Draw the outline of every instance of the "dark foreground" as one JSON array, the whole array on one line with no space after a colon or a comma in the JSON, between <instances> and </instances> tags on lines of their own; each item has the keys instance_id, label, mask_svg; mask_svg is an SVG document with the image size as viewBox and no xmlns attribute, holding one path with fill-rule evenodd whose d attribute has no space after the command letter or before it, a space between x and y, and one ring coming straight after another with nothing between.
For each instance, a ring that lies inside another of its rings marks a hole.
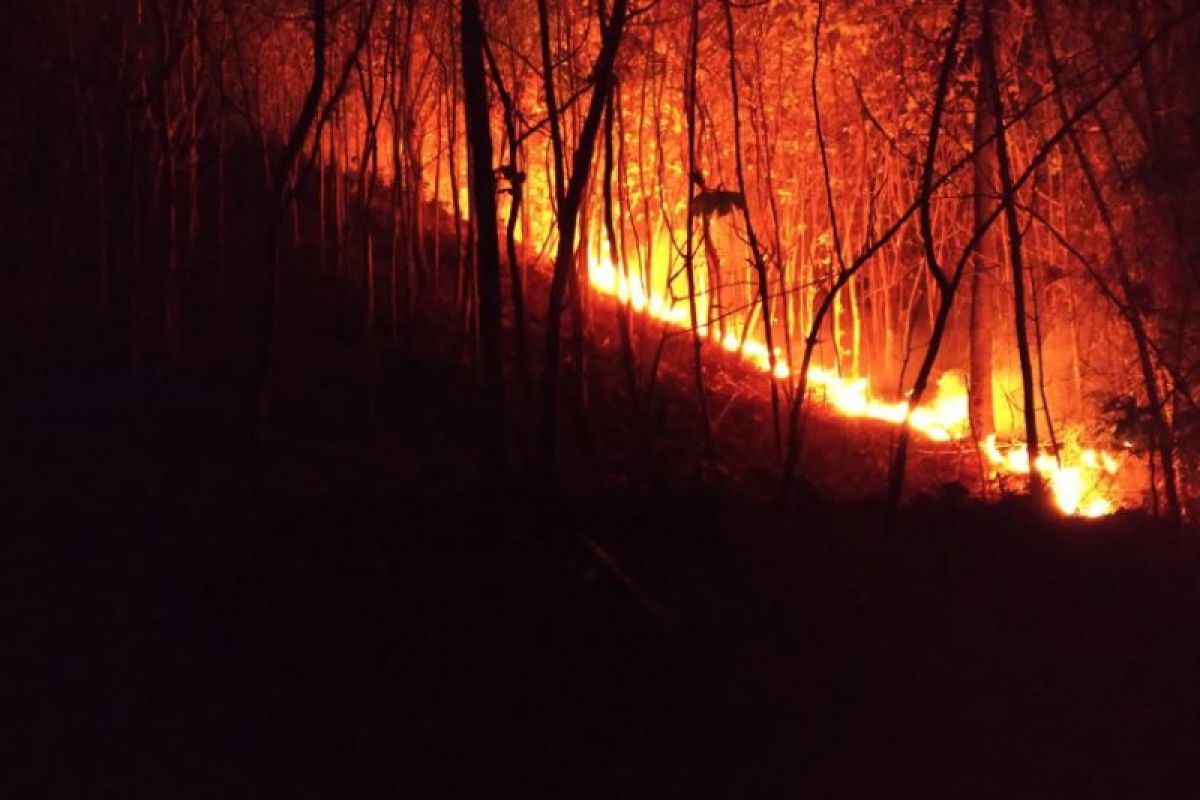
<instances>
[{"instance_id":1,"label":"dark foreground","mask_svg":"<svg viewBox=\"0 0 1200 800\"><path fill-rule=\"evenodd\" d=\"M3 544L5 651L15 676L3 683L12 739L4 751L20 797L1187 797L1200 766L1200 551L1193 531L1174 534L1132 517L1088 525L1040 519L1018 505L918 504L887 528L872 504L835 505L810 498L785 515L723 473L650 468L635 477L598 457L574 461L555 500L518 476L513 488L480 490L475 470L479 453L470 380L441 357L387 356L378 374L373 415L362 412L362 383L320 368L321 351L301 348L315 384L291 387L270 444L260 448L211 380L191 380L131 397L117 381L64 366L10 395Z\"/></svg>"}]
</instances>

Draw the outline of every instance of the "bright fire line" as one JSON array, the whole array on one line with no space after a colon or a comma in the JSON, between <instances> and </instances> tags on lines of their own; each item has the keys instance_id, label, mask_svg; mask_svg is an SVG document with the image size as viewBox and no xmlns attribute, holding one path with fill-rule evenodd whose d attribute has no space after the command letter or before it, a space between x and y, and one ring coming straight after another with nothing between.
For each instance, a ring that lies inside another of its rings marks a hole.
<instances>
[{"instance_id":1,"label":"bright fire line","mask_svg":"<svg viewBox=\"0 0 1200 800\"><path fill-rule=\"evenodd\" d=\"M908 401L885 401L871 396L867 377L847 379L819 366L809 366L809 391L823 389L826 402L845 417L876 419L898 426L908 420L910 427L928 439L937 442L959 441L969 437L968 399L966 386L960 373L948 370L938 381L936 396L928 403L911 410ZM1109 452L1088 448L1080 451L1077 461L1069 464L1049 452L1040 454L1034 465L1053 494L1057 508L1066 515L1089 517L1107 516L1120 507L1111 478L1120 469L1118 459ZM646 291L639 281L629 283L605 254L591 254L588 278L593 289L651 318L676 328L691 329L690 311L686 304L668 303L661 297ZM740 357L762 373L771 373L771 361L765 342L753 336L740 336L727 329L723 339L716 329L703 324L698 327L701 335ZM1002 452L992 434L979 447L992 472L989 478L1007 475L1028 476L1031 470L1025 443L1018 443ZM785 381L792 372L780 349L776 346L774 376Z\"/></svg>"}]
</instances>

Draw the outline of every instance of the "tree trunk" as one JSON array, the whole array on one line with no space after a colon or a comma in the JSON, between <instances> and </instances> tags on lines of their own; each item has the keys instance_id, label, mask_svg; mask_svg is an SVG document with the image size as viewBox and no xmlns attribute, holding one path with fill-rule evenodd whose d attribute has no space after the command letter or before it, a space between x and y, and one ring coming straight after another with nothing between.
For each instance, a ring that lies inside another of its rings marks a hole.
<instances>
[{"instance_id":1,"label":"tree trunk","mask_svg":"<svg viewBox=\"0 0 1200 800\"><path fill-rule=\"evenodd\" d=\"M1042 478L1036 466L1039 454L1035 389L1027 327L1022 249L1022 236L1015 206L1015 190L1003 117L1003 111L995 51L995 10L993 0L984 0L981 40L981 55L984 69L987 74L993 112L996 123L996 151L1001 189L1005 198L1004 209L1010 254L1016 335L1022 380L1022 398L1029 465L1029 483L1030 493L1036 503L1044 501L1045 489Z\"/></svg>"},{"instance_id":2,"label":"tree trunk","mask_svg":"<svg viewBox=\"0 0 1200 800\"><path fill-rule=\"evenodd\" d=\"M702 365L702 341L700 336L694 273L695 244L693 202L696 181L688 177L689 192L686 221L686 248L684 254L693 347L695 381L702 418L704 452L706 460L713 461L714 453L706 394L704 387ZM685 84L688 146L688 164L689 176L695 175L697 170L695 113L696 105L696 82L698 67L699 19L700 0L693 0L690 25L688 66Z\"/></svg>"},{"instance_id":3,"label":"tree trunk","mask_svg":"<svg viewBox=\"0 0 1200 800\"><path fill-rule=\"evenodd\" d=\"M508 162L499 169L507 178L509 183L508 190L511 198L506 223L506 235L505 239L513 314L520 396L523 407L528 404L530 383L525 319L523 278L515 235L520 216L524 194L525 172L519 169L520 143L518 132L518 109L503 80L503 76L491 50L485 43L485 51L493 82L504 108L504 119L508 151Z\"/></svg>"},{"instance_id":4,"label":"tree trunk","mask_svg":"<svg viewBox=\"0 0 1200 800\"><path fill-rule=\"evenodd\" d=\"M604 173L602 186L604 223L609 249L610 260L615 273L624 276L628 295L626 299L617 298L617 311L622 363L628 394L636 417L639 412L639 398L636 361L633 353L629 306L632 298L632 292L627 264L622 248L619 246L614 224L613 182L614 164L614 124L615 104L610 96L606 111L605 124Z\"/></svg>"},{"instance_id":5,"label":"tree trunk","mask_svg":"<svg viewBox=\"0 0 1200 800\"><path fill-rule=\"evenodd\" d=\"M484 413L487 423L488 450L485 477L502 480L505 468L504 379L502 362L500 264L496 210L495 178L492 164L493 148L489 123L489 110L483 52L485 37L478 0L462 0L462 69L464 92L463 98L467 137L470 144L472 213L476 230L476 252L479 300L477 305L480 355L484 393Z\"/></svg>"},{"instance_id":6,"label":"tree trunk","mask_svg":"<svg viewBox=\"0 0 1200 800\"><path fill-rule=\"evenodd\" d=\"M562 151L558 111L553 90L553 64L549 59L548 15L545 0L539 0L545 90L552 137L556 151L555 190L558 197L557 219L558 241L551 283L546 323L540 432L544 479L553 481L556 462L558 379L561 345L561 322L569 279L574 266L576 235L580 221L578 213L583 201L602 115L611 87L616 55L627 19L627 0L616 0L609 21L603 33L601 50L593 69L594 84L586 117L573 154L569 182L565 180L565 163L558 157Z\"/></svg>"},{"instance_id":7,"label":"tree trunk","mask_svg":"<svg viewBox=\"0 0 1200 800\"><path fill-rule=\"evenodd\" d=\"M1002 262L1001 232L989 229L981 238L973 256L968 338L969 342L969 376L968 383L969 419L973 437L977 444L994 432L993 359L992 327L996 300L996 271ZM976 59L977 92L973 133L976 155L973 161L974 194L973 198L974 226L978 230L997 204L994 176L996 172L994 138L997 130L991 106L989 74L982 66L982 59Z\"/></svg>"},{"instance_id":8,"label":"tree trunk","mask_svg":"<svg viewBox=\"0 0 1200 800\"><path fill-rule=\"evenodd\" d=\"M262 328L258 361L258 393L259 437L265 436L273 399L275 350L277 346L277 336L279 293L279 232L289 203L288 186L289 177L315 119L325 83L326 63L326 0L312 0L314 65L311 83L280 160L273 171L273 182L269 215L265 228L265 242L263 264L264 273L261 290L261 322Z\"/></svg>"},{"instance_id":9,"label":"tree trunk","mask_svg":"<svg viewBox=\"0 0 1200 800\"><path fill-rule=\"evenodd\" d=\"M937 258L931 211L937 148L950 80L957 62L956 48L964 20L966 0L959 0L941 68L935 98L920 191L920 226L928 272L938 289L939 304L926 352L909 398L909 411L901 428L889 474L888 489L888 508L890 514L894 514L901 500L911 433L910 419L912 410L919 407L938 354L962 273L962 267L957 268L949 279Z\"/></svg>"},{"instance_id":10,"label":"tree trunk","mask_svg":"<svg viewBox=\"0 0 1200 800\"><path fill-rule=\"evenodd\" d=\"M777 368L773 331L773 321L770 307L768 274L764 256L752 223L742 157L740 98L737 81L735 31L730 0L724 0L724 13L727 27L729 72L733 117L735 166L739 192L742 198L741 209L753 265L758 282L758 290L765 344L767 348L773 428L777 458L783 458Z\"/></svg>"}]
</instances>

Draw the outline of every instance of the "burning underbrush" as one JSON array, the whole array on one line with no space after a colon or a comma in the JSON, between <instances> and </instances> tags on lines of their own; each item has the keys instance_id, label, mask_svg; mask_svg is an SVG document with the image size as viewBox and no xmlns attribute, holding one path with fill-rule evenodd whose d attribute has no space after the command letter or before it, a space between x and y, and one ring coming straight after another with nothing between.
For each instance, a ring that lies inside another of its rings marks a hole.
<instances>
[{"instance_id":1,"label":"burning underbrush","mask_svg":"<svg viewBox=\"0 0 1200 800\"><path fill-rule=\"evenodd\" d=\"M932 394L915 409L904 399L887 399L872 387L869 376L845 376L837 370L813 364L808 371L807 403L814 403L829 420L874 422L875 435L871 453L859 452L853 461L884 474L898 429L906 423L923 442L919 455L953 466L933 469L935 477L967 485L985 497L1025 490L1031 469L1026 445L1018 440L1000 441L990 433L975 447L970 429L966 380L960 370L943 371ZM1049 490L1057 510L1068 516L1097 517L1111 514L1126 504L1125 488L1139 470L1127 452L1098 449L1081 440L1080 428L1076 425L1057 446L1043 447L1034 464ZM661 294L649 293L638 282L627 280L606 257L593 255L588 272L593 291L661 325L663 333L691 333L689 305L667 291ZM725 353L752 372L741 379L764 387L752 377L753 372L773 377L789 399L795 396L794 369L778 345L772 354L758 333L740 330L736 322L720 326L701 324L697 329L710 354ZM853 493L874 483L860 475L850 487L834 486L838 494ZM744 389L735 386L727 403L733 404ZM763 436L769 435L771 420L763 419Z\"/></svg>"}]
</instances>

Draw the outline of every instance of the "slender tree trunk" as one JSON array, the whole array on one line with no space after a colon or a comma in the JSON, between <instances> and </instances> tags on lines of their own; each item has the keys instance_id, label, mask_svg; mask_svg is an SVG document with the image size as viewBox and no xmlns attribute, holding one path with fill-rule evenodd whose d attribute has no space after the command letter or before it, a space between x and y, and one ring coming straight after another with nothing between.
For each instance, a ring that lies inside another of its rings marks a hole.
<instances>
[{"instance_id":1,"label":"slender tree trunk","mask_svg":"<svg viewBox=\"0 0 1200 800\"><path fill-rule=\"evenodd\" d=\"M968 338L969 350L968 409L973 438L978 445L994 432L994 405L992 372L993 352L992 324L994 319L996 282L995 273L1002 262L1000 231L988 231L980 240L973 258ZM996 172L994 139L996 130L996 121L992 111L990 96L990 77L980 58L976 64L977 91L973 135L976 154L972 164L974 185L973 206L975 227L979 228L982 222L994 209L997 203L994 177Z\"/></svg>"},{"instance_id":2,"label":"slender tree trunk","mask_svg":"<svg viewBox=\"0 0 1200 800\"><path fill-rule=\"evenodd\" d=\"M696 92L697 86L700 0L693 0L691 10L687 74L685 78L685 98L688 147L688 201L687 205L684 262L686 276L693 348L694 374L701 416L704 452L705 459L711 463L715 457L707 399L703 381L702 340L700 335L694 272L695 245L694 236L695 221L694 214L695 181L692 176L697 175L696 138Z\"/></svg>"},{"instance_id":3,"label":"slender tree trunk","mask_svg":"<svg viewBox=\"0 0 1200 800\"><path fill-rule=\"evenodd\" d=\"M734 132L734 152L738 188L742 198L741 206L746 234L757 279L762 322L770 372L769 376L773 425L777 458L782 458L782 442L780 418L778 377L769 294L769 280L765 259L754 228L749 208L743 164L741 134L740 98L737 79L735 31L730 0L725 0L723 4L727 30L729 72L732 101Z\"/></svg>"},{"instance_id":4,"label":"slender tree trunk","mask_svg":"<svg viewBox=\"0 0 1200 800\"><path fill-rule=\"evenodd\" d=\"M405 245L406 253L406 283L410 316L415 312L420 287L425 279L426 268L424 253L421 243L420 213L421 191L420 157L414 151L415 105L411 89L411 73L414 21L416 12L415 0L406 0L407 8L403 46L403 57L400 66L400 116L401 141L404 151L407 183L403 199L404 218L406 225Z\"/></svg>"},{"instance_id":5,"label":"slender tree trunk","mask_svg":"<svg viewBox=\"0 0 1200 800\"><path fill-rule=\"evenodd\" d=\"M506 224L506 253L509 270L510 288L513 309L515 340L517 351L519 387L522 405L529 402L530 382L526 330L523 278L516 240L516 228L519 222L524 194L525 172L520 169L520 139L518 133L518 109L504 82L498 65L490 48L484 44L493 81L504 108L504 118L508 151L508 162L499 169L509 181L510 202Z\"/></svg>"},{"instance_id":6,"label":"slender tree trunk","mask_svg":"<svg viewBox=\"0 0 1200 800\"><path fill-rule=\"evenodd\" d=\"M718 251L711 234L711 214L705 212L701 217L701 237L704 248L707 280L707 303L706 326L711 337L711 329L715 323L719 338L723 341L725 334L727 317L723 295L722 265Z\"/></svg>"},{"instance_id":7,"label":"slender tree trunk","mask_svg":"<svg viewBox=\"0 0 1200 800\"><path fill-rule=\"evenodd\" d=\"M558 381L561 344L561 322L567 287L574 267L576 236L580 222L579 215L589 177L600 122L612 84L615 59L627 19L627 0L616 0L608 23L603 30L601 50L592 71L594 82L587 112L573 155L569 181L564 180L565 162L559 158L562 152L561 131L553 86L553 63L550 59L547 0L538 0L542 44L544 84L556 159L555 192L559 200L557 206L558 241L550 289L546 325L540 432L544 478L553 482L556 463Z\"/></svg>"},{"instance_id":8,"label":"slender tree trunk","mask_svg":"<svg viewBox=\"0 0 1200 800\"><path fill-rule=\"evenodd\" d=\"M965 15L966 0L959 0L943 60L936 92L920 192L920 225L928 273L937 287L940 301L925 355L909 398L909 411L901 428L889 475L888 488L888 508L890 514L894 514L901 500L911 433L911 410L919 407L928 383L945 331L962 272L962 265L956 269L952 278L947 277L937 258L931 211L937 149L950 79L957 63L957 46Z\"/></svg>"},{"instance_id":9,"label":"slender tree trunk","mask_svg":"<svg viewBox=\"0 0 1200 800\"><path fill-rule=\"evenodd\" d=\"M166 214L167 218L166 265L163 288L163 333L167 365L174 366L178 362L180 346L180 326L181 304L180 289L178 172L173 144L165 134L165 148Z\"/></svg>"},{"instance_id":10,"label":"slender tree trunk","mask_svg":"<svg viewBox=\"0 0 1200 800\"><path fill-rule=\"evenodd\" d=\"M110 233L107 169L108 156L102 133L96 131L95 142L97 154L97 211L99 286L99 309L101 321L106 324L110 322L112 315L111 288Z\"/></svg>"},{"instance_id":11,"label":"slender tree trunk","mask_svg":"<svg viewBox=\"0 0 1200 800\"><path fill-rule=\"evenodd\" d=\"M605 139L603 184L604 222L612 265L615 272L624 277L627 293L626 299L617 298L617 311L621 350L627 390L635 416L639 413L639 396L637 380L637 368L632 346L632 339L629 310L632 294L627 265L623 250L618 243L614 222L613 183L614 161L614 122L615 104L610 96L605 115Z\"/></svg>"},{"instance_id":12,"label":"slender tree trunk","mask_svg":"<svg viewBox=\"0 0 1200 800\"><path fill-rule=\"evenodd\" d=\"M456 70L451 70L447 78L450 84L451 102L447 104L448 132L447 138L449 179L453 212L455 251L454 259L456 280L455 299L461 310L467 306L467 265L465 255L465 239L459 181L460 169L458 162L458 97L459 82ZM452 62L456 60L454 30L449 33Z\"/></svg>"},{"instance_id":13,"label":"slender tree trunk","mask_svg":"<svg viewBox=\"0 0 1200 800\"><path fill-rule=\"evenodd\" d=\"M260 438L265 436L273 401L275 351L278 345L279 283L279 232L289 204L288 179L316 116L325 84L326 62L326 0L312 0L312 15L314 23L313 40L314 47L312 80L299 114L293 126L280 161L273 171L274 181L266 225L261 296L261 320L262 328L258 362L258 405Z\"/></svg>"},{"instance_id":14,"label":"slender tree trunk","mask_svg":"<svg viewBox=\"0 0 1200 800\"><path fill-rule=\"evenodd\" d=\"M1001 189L1007 200L1004 207L1010 253L1016 334L1022 381L1022 396L1027 448L1030 466L1029 477L1030 494L1039 505L1045 498L1045 488L1042 477L1036 466L1039 454L1037 411L1035 403L1035 387L1027 328L1024 266L1020 227L1015 206L1015 192L1005 127L1003 123L1003 106L999 89L999 77L995 52L995 10L993 0L983 0L983 13L980 51L984 68L987 73L993 113L996 123L996 149Z\"/></svg>"},{"instance_id":15,"label":"slender tree trunk","mask_svg":"<svg viewBox=\"0 0 1200 800\"><path fill-rule=\"evenodd\" d=\"M477 232L476 249L479 294L478 325L484 392L484 415L488 424L488 451L484 477L502 480L505 468L504 381L502 358L500 264L496 210L496 188L492 162L493 150L489 121L489 108L483 50L486 35L480 15L479 0L462 0L462 69L464 92L463 103L472 163L472 214Z\"/></svg>"},{"instance_id":16,"label":"slender tree trunk","mask_svg":"<svg viewBox=\"0 0 1200 800\"><path fill-rule=\"evenodd\" d=\"M401 83L394 75L399 69L396 47L399 1L393 0L390 23L390 38L387 64L392 76L387 94L391 113L391 165L392 173L390 227L389 286L389 333L393 345L398 341L399 295L400 223L402 212L405 181L400 149L402 122L402 111Z\"/></svg>"},{"instance_id":17,"label":"slender tree trunk","mask_svg":"<svg viewBox=\"0 0 1200 800\"><path fill-rule=\"evenodd\" d=\"M201 63L200 8L193 6L190 11L190 39L189 43L190 63L190 84L193 95L190 102L188 152L188 231L186 259L189 269L194 267L195 248L200 232L199 172L199 126L201 94Z\"/></svg>"}]
</instances>

